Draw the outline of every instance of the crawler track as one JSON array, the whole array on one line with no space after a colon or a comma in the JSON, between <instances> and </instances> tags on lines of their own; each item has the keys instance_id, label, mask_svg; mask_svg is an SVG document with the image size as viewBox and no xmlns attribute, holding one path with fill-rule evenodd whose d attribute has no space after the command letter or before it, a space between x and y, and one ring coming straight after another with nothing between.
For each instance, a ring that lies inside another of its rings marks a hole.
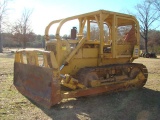
<instances>
[{"instance_id":1,"label":"crawler track","mask_svg":"<svg viewBox=\"0 0 160 120\"><path fill-rule=\"evenodd\" d=\"M140 88L144 86L147 80L148 76L148 72L146 66L145 66L142 64L130 63L126 63L128 64L117 64L104 66L96 67L92 67L84 68L80 69L78 73L77 74L76 79L78 79L80 83L81 83L88 87L91 87L90 83L95 80L99 81L99 83L102 83L98 86L105 85L113 85L114 88L114 84L121 84L126 82L126 87L128 90L129 86L137 88ZM144 76L142 80L142 78L137 81L136 82L136 77L141 73L142 76ZM134 83L132 82L135 81L134 84L129 85L131 84L129 83Z\"/></svg>"}]
</instances>

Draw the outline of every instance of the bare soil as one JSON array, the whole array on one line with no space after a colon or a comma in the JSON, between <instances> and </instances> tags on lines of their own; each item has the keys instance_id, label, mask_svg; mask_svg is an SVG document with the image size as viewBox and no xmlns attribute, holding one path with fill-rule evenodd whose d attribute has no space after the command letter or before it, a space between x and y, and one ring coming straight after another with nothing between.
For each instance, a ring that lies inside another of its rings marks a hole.
<instances>
[{"instance_id":1,"label":"bare soil","mask_svg":"<svg viewBox=\"0 0 160 120\"><path fill-rule=\"evenodd\" d=\"M0 119L5 120L22 120L20 119L27 120L65 120L159 120L160 118L160 55L157 59L147 58L140 58L134 61L134 62L138 63L142 63L147 66L149 74L147 83L142 89L129 91L125 92L121 92L109 94L103 94L95 96L82 97L77 99L76 98L68 99L63 100L60 104L54 106L50 109L46 109L32 102L19 93L13 85L13 69L14 53L7 52L5 53L0 53Z\"/></svg>"}]
</instances>

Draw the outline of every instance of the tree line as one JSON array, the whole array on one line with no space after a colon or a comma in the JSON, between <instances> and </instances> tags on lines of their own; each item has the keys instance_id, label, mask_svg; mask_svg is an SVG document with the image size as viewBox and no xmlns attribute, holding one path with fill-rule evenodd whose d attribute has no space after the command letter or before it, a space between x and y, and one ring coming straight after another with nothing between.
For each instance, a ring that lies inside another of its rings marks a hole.
<instances>
[{"instance_id":1,"label":"tree line","mask_svg":"<svg viewBox=\"0 0 160 120\"><path fill-rule=\"evenodd\" d=\"M45 46L44 36L40 35L37 35L33 33L29 33L24 36L28 39L25 39L25 47L24 46L24 41L21 41L21 37L24 37L20 34L15 34L7 33L3 33L1 34L3 42L3 47L10 48L26 48L26 47L31 48L44 48Z\"/></svg>"},{"instance_id":2,"label":"tree line","mask_svg":"<svg viewBox=\"0 0 160 120\"><path fill-rule=\"evenodd\" d=\"M11 26L7 24L6 20L7 18L9 8L8 7L10 0L1 0L0 3L0 53L3 52L3 47L20 47L24 48L29 47L44 47L44 36L35 34L30 25L30 17L32 14L33 10L24 9L22 13L21 18L17 19L17 21L13 24ZM159 23L160 17L160 1L158 0L142 0L142 1L135 6L134 5L135 8L134 13L130 12L128 13L135 16L139 22L140 27L141 43L141 49L144 49L146 53L150 51L160 53L160 31L156 28L160 28L160 21ZM95 33L92 35L98 35L97 32L96 27L92 27L90 32ZM7 32L4 30L8 30ZM66 35L62 36L65 37ZM54 36L50 36L53 37L54 39ZM107 39L107 34L106 37Z\"/></svg>"}]
</instances>

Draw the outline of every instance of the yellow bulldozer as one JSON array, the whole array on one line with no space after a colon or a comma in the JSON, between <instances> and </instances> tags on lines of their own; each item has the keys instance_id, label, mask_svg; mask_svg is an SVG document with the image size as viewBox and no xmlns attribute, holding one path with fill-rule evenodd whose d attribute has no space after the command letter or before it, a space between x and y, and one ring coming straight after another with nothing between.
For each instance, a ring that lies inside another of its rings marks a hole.
<instances>
[{"instance_id":1,"label":"yellow bulldozer","mask_svg":"<svg viewBox=\"0 0 160 120\"><path fill-rule=\"evenodd\" d=\"M114 12L103 10L91 12L53 21L49 23L45 30L45 40L46 45L45 50L31 49L23 49L16 51L15 55L14 70L14 84L19 92L25 96L42 105L48 107L50 107L61 102L62 99L85 96L97 94L102 93L108 93L120 91L124 91L143 87L147 80L148 75L147 68L143 64L133 63L134 59L139 58L140 48L140 41L139 26L138 22L135 17L130 15ZM78 26L71 26L71 33L69 37L65 38L61 37L60 33L63 25L69 21L73 20L78 21ZM53 28L56 30L55 35L55 39L50 39L49 35L49 31L52 25L58 24L57 28ZM96 32L94 31L96 28Z\"/></svg>"}]
</instances>

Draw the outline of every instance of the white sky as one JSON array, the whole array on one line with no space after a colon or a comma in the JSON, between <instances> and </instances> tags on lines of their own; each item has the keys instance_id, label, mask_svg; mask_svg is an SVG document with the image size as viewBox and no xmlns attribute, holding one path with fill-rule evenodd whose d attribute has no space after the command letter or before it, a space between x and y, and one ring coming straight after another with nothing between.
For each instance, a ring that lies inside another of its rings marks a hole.
<instances>
[{"instance_id":1,"label":"white sky","mask_svg":"<svg viewBox=\"0 0 160 120\"><path fill-rule=\"evenodd\" d=\"M31 25L33 29L34 33L44 35L44 32L45 28L49 23L50 22L54 20L71 16L79 14L88 13L86 12L96 11L101 9L118 12L122 12L123 13L127 11L125 10L133 11L136 4L141 2L143 0L11 0L13 1L9 3L9 7L11 8L10 14L9 15L10 21L14 22L21 17L24 8L29 9L33 9L33 11L32 15L30 19L31 21ZM74 26L70 26L71 29ZM55 33L50 33L53 34ZM61 33L64 34L66 33Z\"/></svg>"}]
</instances>

